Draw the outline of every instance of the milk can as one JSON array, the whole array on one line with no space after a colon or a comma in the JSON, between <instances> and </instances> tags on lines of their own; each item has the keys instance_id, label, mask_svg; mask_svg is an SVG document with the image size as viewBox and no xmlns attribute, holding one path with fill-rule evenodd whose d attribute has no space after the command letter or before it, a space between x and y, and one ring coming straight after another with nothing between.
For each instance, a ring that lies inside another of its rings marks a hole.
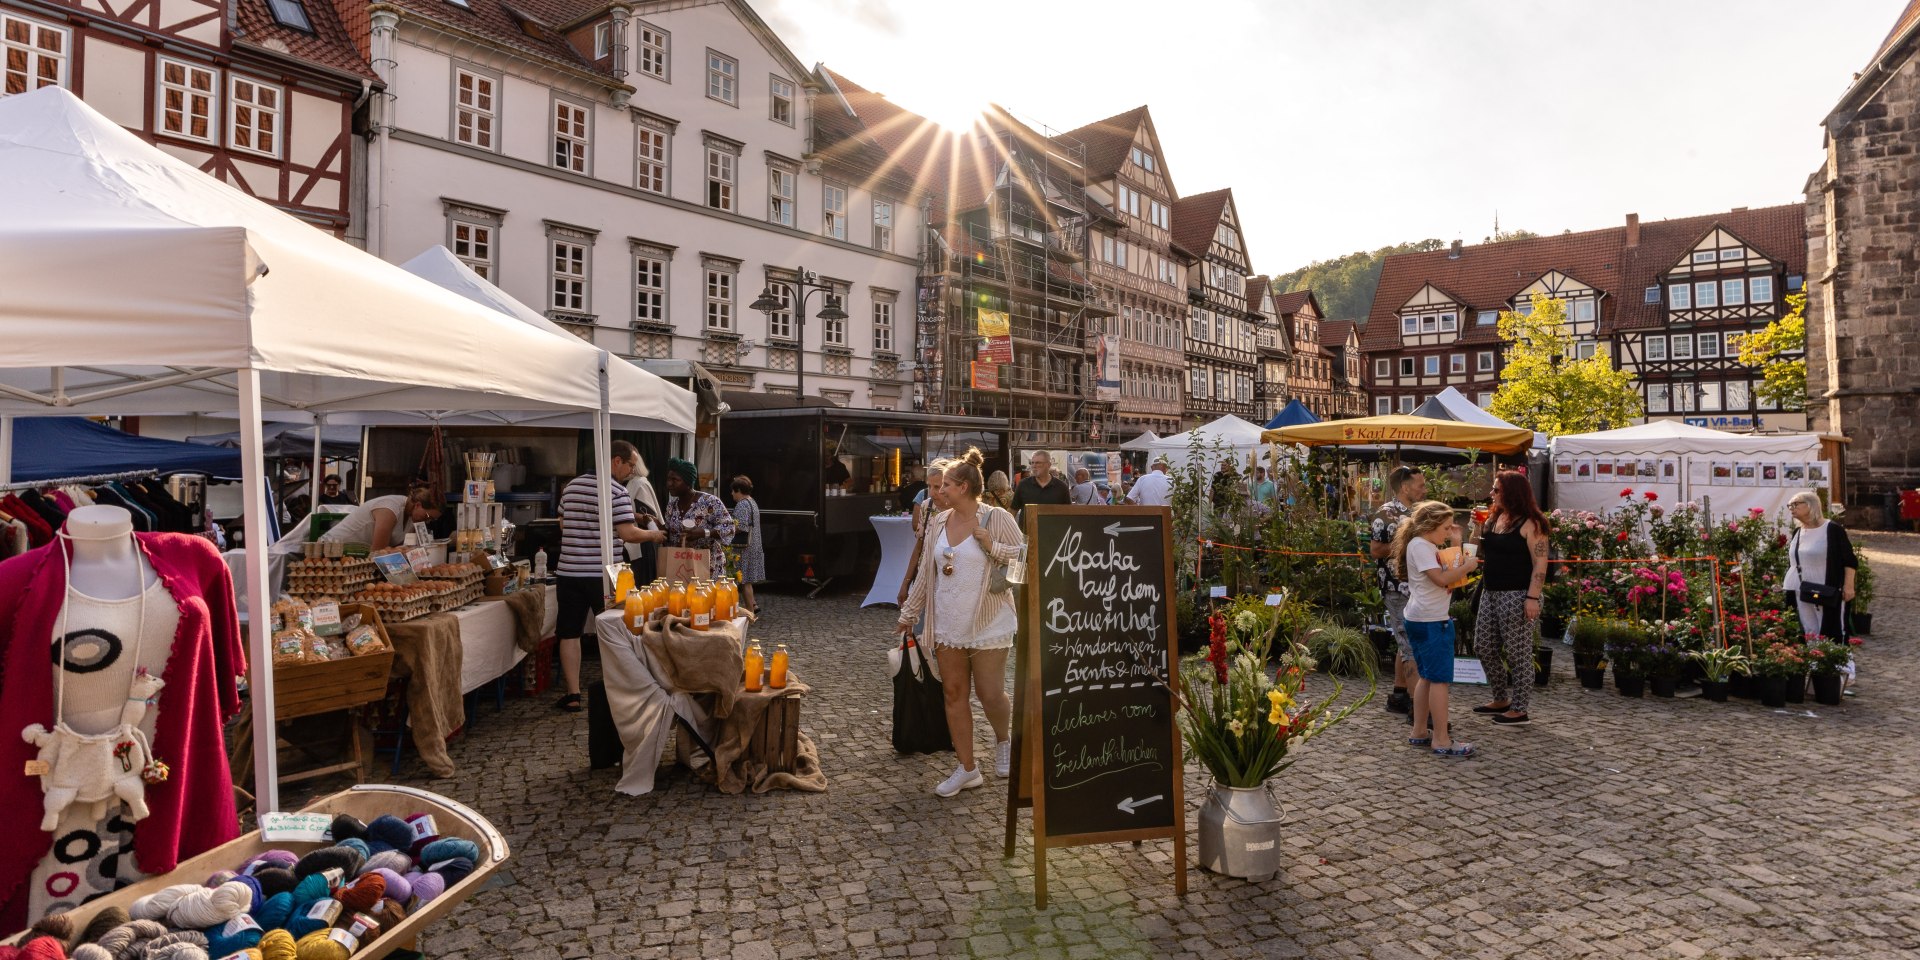
<instances>
[{"instance_id":1,"label":"milk can","mask_svg":"<svg viewBox=\"0 0 1920 960\"><path fill-rule=\"evenodd\" d=\"M1212 786L1199 814L1199 864L1205 870L1258 882L1273 878L1280 870L1279 835L1284 816L1267 785L1244 788L1216 784Z\"/></svg>"}]
</instances>

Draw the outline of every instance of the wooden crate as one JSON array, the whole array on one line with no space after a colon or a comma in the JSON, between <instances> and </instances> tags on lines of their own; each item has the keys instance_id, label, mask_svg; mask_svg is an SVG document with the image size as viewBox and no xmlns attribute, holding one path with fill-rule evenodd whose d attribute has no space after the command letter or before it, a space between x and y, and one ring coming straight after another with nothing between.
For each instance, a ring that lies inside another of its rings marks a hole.
<instances>
[{"instance_id":1,"label":"wooden crate","mask_svg":"<svg viewBox=\"0 0 1920 960\"><path fill-rule=\"evenodd\" d=\"M388 649L379 653L320 663L288 664L273 667L275 719L281 721L317 714L345 710L382 699L385 695L394 657L391 641L374 607L366 604L342 603L342 617L359 612L363 623L373 627Z\"/></svg>"},{"instance_id":2,"label":"wooden crate","mask_svg":"<svg viewBox=\"0 0 1920 960\"><path fill-rule=\"evenodd\" d=\"M794 773L797 763L797 740L799 729L801 696L784 696L770 700L749 742L747 755L749 759L764 763L770 772Z\"/></svg>"},{"instance_id":3,"label":"wooden crate","mask_svg":"<svg viewBox=\"0 0 1920 960\"><path fill-rule=\"evenodd\" d=\"M429 903L419 905L403 921L388 928L353 955L355 960L377 960L398 949L413 949L423 930L479 890L487 880L511 855L505 838L487 819L464 805L440 795L408 787L385 785L360 785L316 801L301 812L337 814L346 812L366 822L386 813L404 817L417 813L431 813L438 836L472 839L481 851L472 873ZM269 849L284 849L303 855L325 844L292 842L264 842L256 830L198 856L180 862L174 871L147 879L88 902L69 912L77 927L84 927L95 915L109 906L129 907L135 899L177 883L200 884L218 870L236 870L254 856ZM0 943L9 944L18 940L24 933Z\"/></svg>"}]
</instances>

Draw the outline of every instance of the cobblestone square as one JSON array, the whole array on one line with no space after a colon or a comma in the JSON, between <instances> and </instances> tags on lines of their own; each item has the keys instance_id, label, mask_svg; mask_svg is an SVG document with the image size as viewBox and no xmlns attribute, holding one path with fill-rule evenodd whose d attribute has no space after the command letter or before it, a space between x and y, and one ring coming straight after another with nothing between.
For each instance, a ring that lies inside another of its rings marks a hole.
<instances>
[{"instance_id":1,"label":"cobblestone square","mask_svg":"<svg viewBox=\"0 0 1920 960\"><path fill-rule=\"evenodd\" d=\"M728 797L678 772L646 798L615 794L616 770L588 771L585 716L558 713L545 698L483 704L476 727L451 746L459 777L438 781L411 762L398 779L470 803L507 832L514 856L494 885L442 920L423 946L438 958L721 957L767 960L813 957L1440 957L1910 957L1920 954L1920 761L1913 746L1916 618L1920 618L1920 537L1865 536L1882 576L1876 633L1862 650L1861 695L1836 708L1625 698L1579 688L1563 651L1529 728L1495 730L1466 715L1475 687L1456 696L1455 726L1482 754L1452 763L1405 748L1400 720L1373 706L1308 749L1279 785L1287 816L1285 874L1258 885L1193 870L1187 897L1173 895L1169 844L1091 846L1050 853L1051 908L1033 909L1031 845L1001 859L1003 782L942 802L930 794L952 757L896 757L889 744L891 690L883 665L893 608L858 609L856 596L765 596L762 636L788 643L814 692L803 708L803 726L819 745L830 792ZM1204 778L1190 765L1185 783L1190 814L1203 799Z\"/></svg>"}]
</instances>

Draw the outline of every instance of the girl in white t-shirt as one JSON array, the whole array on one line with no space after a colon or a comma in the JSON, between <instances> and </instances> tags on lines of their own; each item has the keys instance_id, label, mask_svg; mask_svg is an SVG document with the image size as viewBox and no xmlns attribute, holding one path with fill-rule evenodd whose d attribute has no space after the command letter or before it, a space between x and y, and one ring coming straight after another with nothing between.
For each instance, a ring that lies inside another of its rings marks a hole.
<instances>
[{"instance_id":1,"label":"girl in white t-shirt","mask_svg":"<svg viewBox=\"0 0 1920 960\"><path fill-rule=\"evenodd\" d=\"M1440 550L1462 540L1451 506L1431 500L1415 504L1397 529L1390 553L1396 570L1409 584L1410 594L1403 619L1415 657L1418 676L1413 695L1413 731L1408 744L1419 747L1430 747L1435 755L1453 757L1472 756L1474 745L1451 741L1448 718L1448 695L1453 676L1455 629L1450 614L1451 593L1479 567L1479 560L1460 549L1443 561Z\"/></svg>"}]
</instances>

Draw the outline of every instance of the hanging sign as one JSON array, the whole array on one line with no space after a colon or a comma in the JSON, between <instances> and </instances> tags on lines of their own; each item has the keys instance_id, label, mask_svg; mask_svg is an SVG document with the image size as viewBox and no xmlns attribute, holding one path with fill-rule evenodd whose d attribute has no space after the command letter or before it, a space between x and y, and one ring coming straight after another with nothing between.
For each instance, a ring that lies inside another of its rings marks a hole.
<instances>
[{"instance_id":1,"label":"hanging sign","mask_svg":"<svg viewBox=\"0 0 1920 960\"><path fill-rule=\"evenodd\" d=\"M999 368L996 363L975 361L970 364L972 389L993 391L1000 389L999 378Z\"/></svg>"}]
</instances>

